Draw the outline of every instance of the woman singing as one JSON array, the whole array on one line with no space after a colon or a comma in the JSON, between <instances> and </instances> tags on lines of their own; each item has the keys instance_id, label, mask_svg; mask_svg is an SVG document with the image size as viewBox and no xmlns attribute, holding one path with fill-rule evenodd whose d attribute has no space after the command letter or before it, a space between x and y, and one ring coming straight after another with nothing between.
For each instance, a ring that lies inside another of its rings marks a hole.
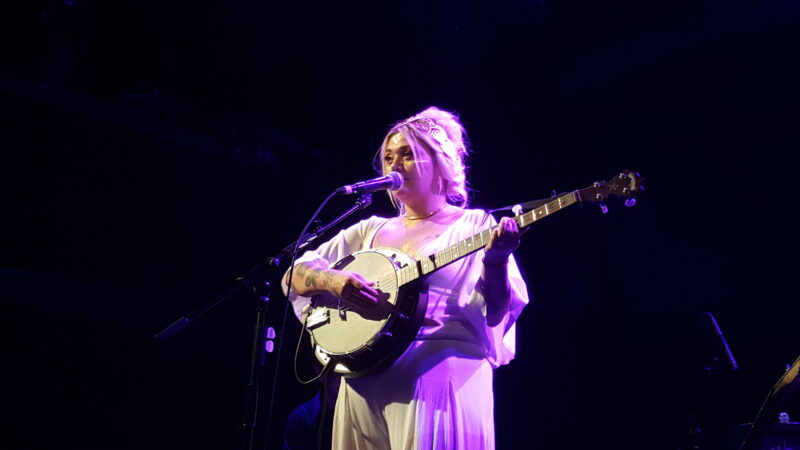
<instances>
[{"instance_id":1,"label":"woman singing","mask_svg":"<svg viewBox=\"0 0 800 450\"><path fill-rule=\"evenodd\" d=\"M527 290L511 253L519 246L520 234L515 222L505 216L500 221L485 249L458 260L427 276L420 294L428 297L424 322L416 338L403 355L388 368L377 373L344 381L340 387L334 414L333 449L494 449L492 369L509 362L515 353L515 322L528 300ZM329 268L337 261L359 250L382 247L397 249L417 259L437 252L497 224L494 218L482 210L467 208L465 131L455 115L431 106L418 114L393 126L386 135L375 161L376 168L386 174L393 171L403 176L404 185L389 195L399 214L390 218L372 217L347 228L314 251L306 252L295 265L290 300L298 317L313 295L327 291L342 301L365 309L377 303L379 294L373 283L356 273Z\"/></svg>"}]
</instances>

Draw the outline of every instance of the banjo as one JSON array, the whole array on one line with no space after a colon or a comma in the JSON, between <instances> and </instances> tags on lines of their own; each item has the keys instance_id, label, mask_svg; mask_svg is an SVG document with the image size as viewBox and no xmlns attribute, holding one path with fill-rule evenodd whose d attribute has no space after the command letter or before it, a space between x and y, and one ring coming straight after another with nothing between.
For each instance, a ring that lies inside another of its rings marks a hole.
<instances>
[{"instance_id":1,"label":"banjo","mask_svg":"<svg viewBox=\"0 0 800 450\"><path fill-rule=\"evenodd\" d=\"M351 379L385 369L406 350L418 333L426 311L426 296L419 294L423 277L457 260L482 249L489 243L494 227L491 227L440 251L417 260L394 248L377 248L356 252L335 263L331 268L356 272L375 283L374 287L380 294L377 304L366 308L343 303L329 293L316 295L305 315L304 326L311 336L311 344L317 359L325 366L333 364L333 371ZM637 172L623 171L607 182L596 182L591 186L555 197L546 203L523 214L517 214L514 218L520 230L572 204L587 202L600 203L605 213L604 201L611 197L628 198L626 204L632 205L635 196L642 188L643 180Z\"/></svg>"}]
</instances>

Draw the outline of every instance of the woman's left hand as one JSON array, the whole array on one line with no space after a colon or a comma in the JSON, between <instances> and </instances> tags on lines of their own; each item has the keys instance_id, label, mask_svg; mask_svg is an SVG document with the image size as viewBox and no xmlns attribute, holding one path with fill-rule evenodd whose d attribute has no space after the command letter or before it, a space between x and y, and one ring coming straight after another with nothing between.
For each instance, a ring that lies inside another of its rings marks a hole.
<instances>
[{"instance_id":1,"label":"woman's left hand","mask_svg":"<svg viewBox=\"0 0 800 450\"><path fill-rule=\"evenodd\" d=\"M520 232L517 224L511 217L502 217L497 227L492 233L489 243L485 249L484 262L489 265L496 266L504 265L507 261L510 254L520 246Z\"/></svg>"}]
</instances>

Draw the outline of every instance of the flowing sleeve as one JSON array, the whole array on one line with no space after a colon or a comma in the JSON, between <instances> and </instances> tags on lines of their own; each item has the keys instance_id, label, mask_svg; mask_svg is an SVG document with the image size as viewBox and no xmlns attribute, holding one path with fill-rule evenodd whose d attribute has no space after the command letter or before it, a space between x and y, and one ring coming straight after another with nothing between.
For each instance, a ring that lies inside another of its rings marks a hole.
<instances>
[{"instance_id":1,"label":"flowing sleeve","mask_svg":"<svg viewBox=\"0 0 800 450\"><path fill-rule=\"evenodd\" d=\"M471 288L466 306L466 313L473 327L481 334L488 360L494 368L508 363L514 358L516 351L516 321L523 309L529 302L528 290L514 258L513 254L509 257L508 270L508 275L511 297L508 311L501 323L494 327L489 327L486 322L486 304L484 295L477 286L482 270L483 249L474 255L473 269L476 274L475 283ZM494 217L482 211L483 217L476 229L476 233L498 223Z\"/></svg>"},{"instance_id":2,"label":"flowing sleeve","mask_svg":"<svg viewBox=\"0 0 800 450\"><path fill-rule=\"evenodd\" d=\"M368 219L359 222L341 231L332 238L315 249L306 252L295 260L295 266L301 262L319 261L323 263L326 268L343 258L366 247L370 243L366 240L371 237L376 229L386 220L373 216ZM288 299L291 303L296 316L300 319L303 308L309 304L312 298L299 295L293 291L288 293ZM286 283L289 270L282 279L281 285L285 296L287 295L288 287Z\"/></svg>"}]
</instances>

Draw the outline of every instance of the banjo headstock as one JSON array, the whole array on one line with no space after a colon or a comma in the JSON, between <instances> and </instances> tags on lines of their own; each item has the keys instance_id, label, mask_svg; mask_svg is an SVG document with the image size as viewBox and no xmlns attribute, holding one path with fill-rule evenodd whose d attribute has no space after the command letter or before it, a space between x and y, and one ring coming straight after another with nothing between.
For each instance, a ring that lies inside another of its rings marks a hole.
<instances>
[{"instance_id":1,"label":"banjo headstock","mask_svg":"<svg viewBox=\"0 0 800 450\"><path fill-rule=\"evenodd\" d=\"M626 206L633 206L636 201L635 197L644 189L644 178L640 176L637 172L625 170L621 172L616 176L607 181L599 181L588 187L577 191L578 195L578 202L600 203L605 213L605 202L612 198L618 198L625 199Z\"/></svg>"}]
</instances>

